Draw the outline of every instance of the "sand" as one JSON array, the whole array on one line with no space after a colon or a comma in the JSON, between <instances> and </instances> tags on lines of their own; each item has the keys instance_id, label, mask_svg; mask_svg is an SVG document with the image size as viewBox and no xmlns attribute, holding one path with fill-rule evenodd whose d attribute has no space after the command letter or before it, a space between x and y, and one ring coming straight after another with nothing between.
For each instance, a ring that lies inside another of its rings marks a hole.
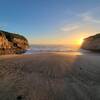
<instances>
[{"instance_id":1,"label":"sand","mask_svg":"<svg viewBox=\"0 0 100 100\"><path fill-rule=\"evenodd\" d=\"M100 55L98 54L86 54L60 53L41 53L43 54L25 55L3 56L0 57L0 100L100 100Z\"/></svg>"}]
</instances>

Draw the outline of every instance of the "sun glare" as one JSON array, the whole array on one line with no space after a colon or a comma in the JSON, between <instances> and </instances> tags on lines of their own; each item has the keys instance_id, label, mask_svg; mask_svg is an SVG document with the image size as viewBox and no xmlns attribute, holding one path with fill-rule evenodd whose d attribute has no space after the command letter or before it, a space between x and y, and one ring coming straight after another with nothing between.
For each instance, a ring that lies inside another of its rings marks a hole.
<instances>
[{"instance_id":1,"label":"sun glare","mask_svg":"<svg viewBox=\"0 0 100 100\"><path fill-rule=\"evenodd\" d=\"M82 44L84 40L82 39L80 39L79 42L79 44Z\"/></svg>"},{"instance_id":2,"label":"sun glare","mask_svg":"<svg viewBox=\"0 0 100 100\"><path fill-rule=\"evenodd\" d=\"M80 39L73 42L77 45L81 45L83 43L83 39Z\"/></svg>"}]
</instances>

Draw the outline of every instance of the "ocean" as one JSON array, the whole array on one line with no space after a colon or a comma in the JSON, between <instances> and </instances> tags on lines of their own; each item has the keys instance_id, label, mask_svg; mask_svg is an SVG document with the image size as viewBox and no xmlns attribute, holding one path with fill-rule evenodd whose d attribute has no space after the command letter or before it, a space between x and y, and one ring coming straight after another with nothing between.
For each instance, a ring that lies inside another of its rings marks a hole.
<instances>
[{"instance_id":1,"label":"ocean","mask_svg":"<svg viewBox=\"0 0 100 100\"><path fill-rule=\"evenodd\" d=\"M30 47L25 54L31 54L38 53L51 52L76 52L80 51L79 47L70 46L64 45L31 45Z\"/></svg>"}]
</instances>

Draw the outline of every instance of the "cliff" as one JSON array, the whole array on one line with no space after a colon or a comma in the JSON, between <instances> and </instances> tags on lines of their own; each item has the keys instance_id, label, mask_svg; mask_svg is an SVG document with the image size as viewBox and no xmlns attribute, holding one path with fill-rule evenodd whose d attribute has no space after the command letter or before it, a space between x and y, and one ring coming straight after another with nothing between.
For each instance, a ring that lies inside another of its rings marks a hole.
<instances>
[{"instance_id":1,"label":"cliff","mask_svg":"<svg viewBox=\"0 0 100 100\"><path fill-rule=\"evenodd\" d=\"M0 54L15 54L22 53L26 51L29 45L28 46L28 42L27 39L23 36L18 34L12 33L7 32L0 30Z\"/></svg>"},{"instance_id":2,"label":"cliff","mask_svg":"<svg viewBox=\"0 0 100 100\"><path fill-rule=\"evenodd\" d=\"M93 36L91 36L87 38L85 38L81 48L84 49L92 51L100 52L100 33L98 34L97 34Z\"/></svg>"}]
</instances>

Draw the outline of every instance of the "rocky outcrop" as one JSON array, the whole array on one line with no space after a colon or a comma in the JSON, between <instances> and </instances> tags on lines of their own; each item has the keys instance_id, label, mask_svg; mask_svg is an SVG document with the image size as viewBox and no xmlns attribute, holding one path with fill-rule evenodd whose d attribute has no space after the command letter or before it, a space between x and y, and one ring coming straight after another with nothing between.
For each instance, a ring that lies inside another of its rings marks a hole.
<instances>
[{"instance_id":1,"label":"rocky outcrop","mask_svg":"<svg viewBox=\"0 0 100 100\"><path fill-rule=\"evenodd\" d=\"M81 48L87 50L93 51L100 52L100 33L98 34L97 34L93 36L91 36L87 38L85 38Z\"/></svg>"},{"instance_id":2,"label":"rocky outcrop","mask_svg":"<svg viewBox=\"0 0 100 100\"><path fill-rule=\"evenodd\" d=\"M24 53L27 49L29 47L27 39L23 36L18 34L12 33L7 32L3 31L0 30L0 54L15 54Z\"/></svg>"}]
</instances>

